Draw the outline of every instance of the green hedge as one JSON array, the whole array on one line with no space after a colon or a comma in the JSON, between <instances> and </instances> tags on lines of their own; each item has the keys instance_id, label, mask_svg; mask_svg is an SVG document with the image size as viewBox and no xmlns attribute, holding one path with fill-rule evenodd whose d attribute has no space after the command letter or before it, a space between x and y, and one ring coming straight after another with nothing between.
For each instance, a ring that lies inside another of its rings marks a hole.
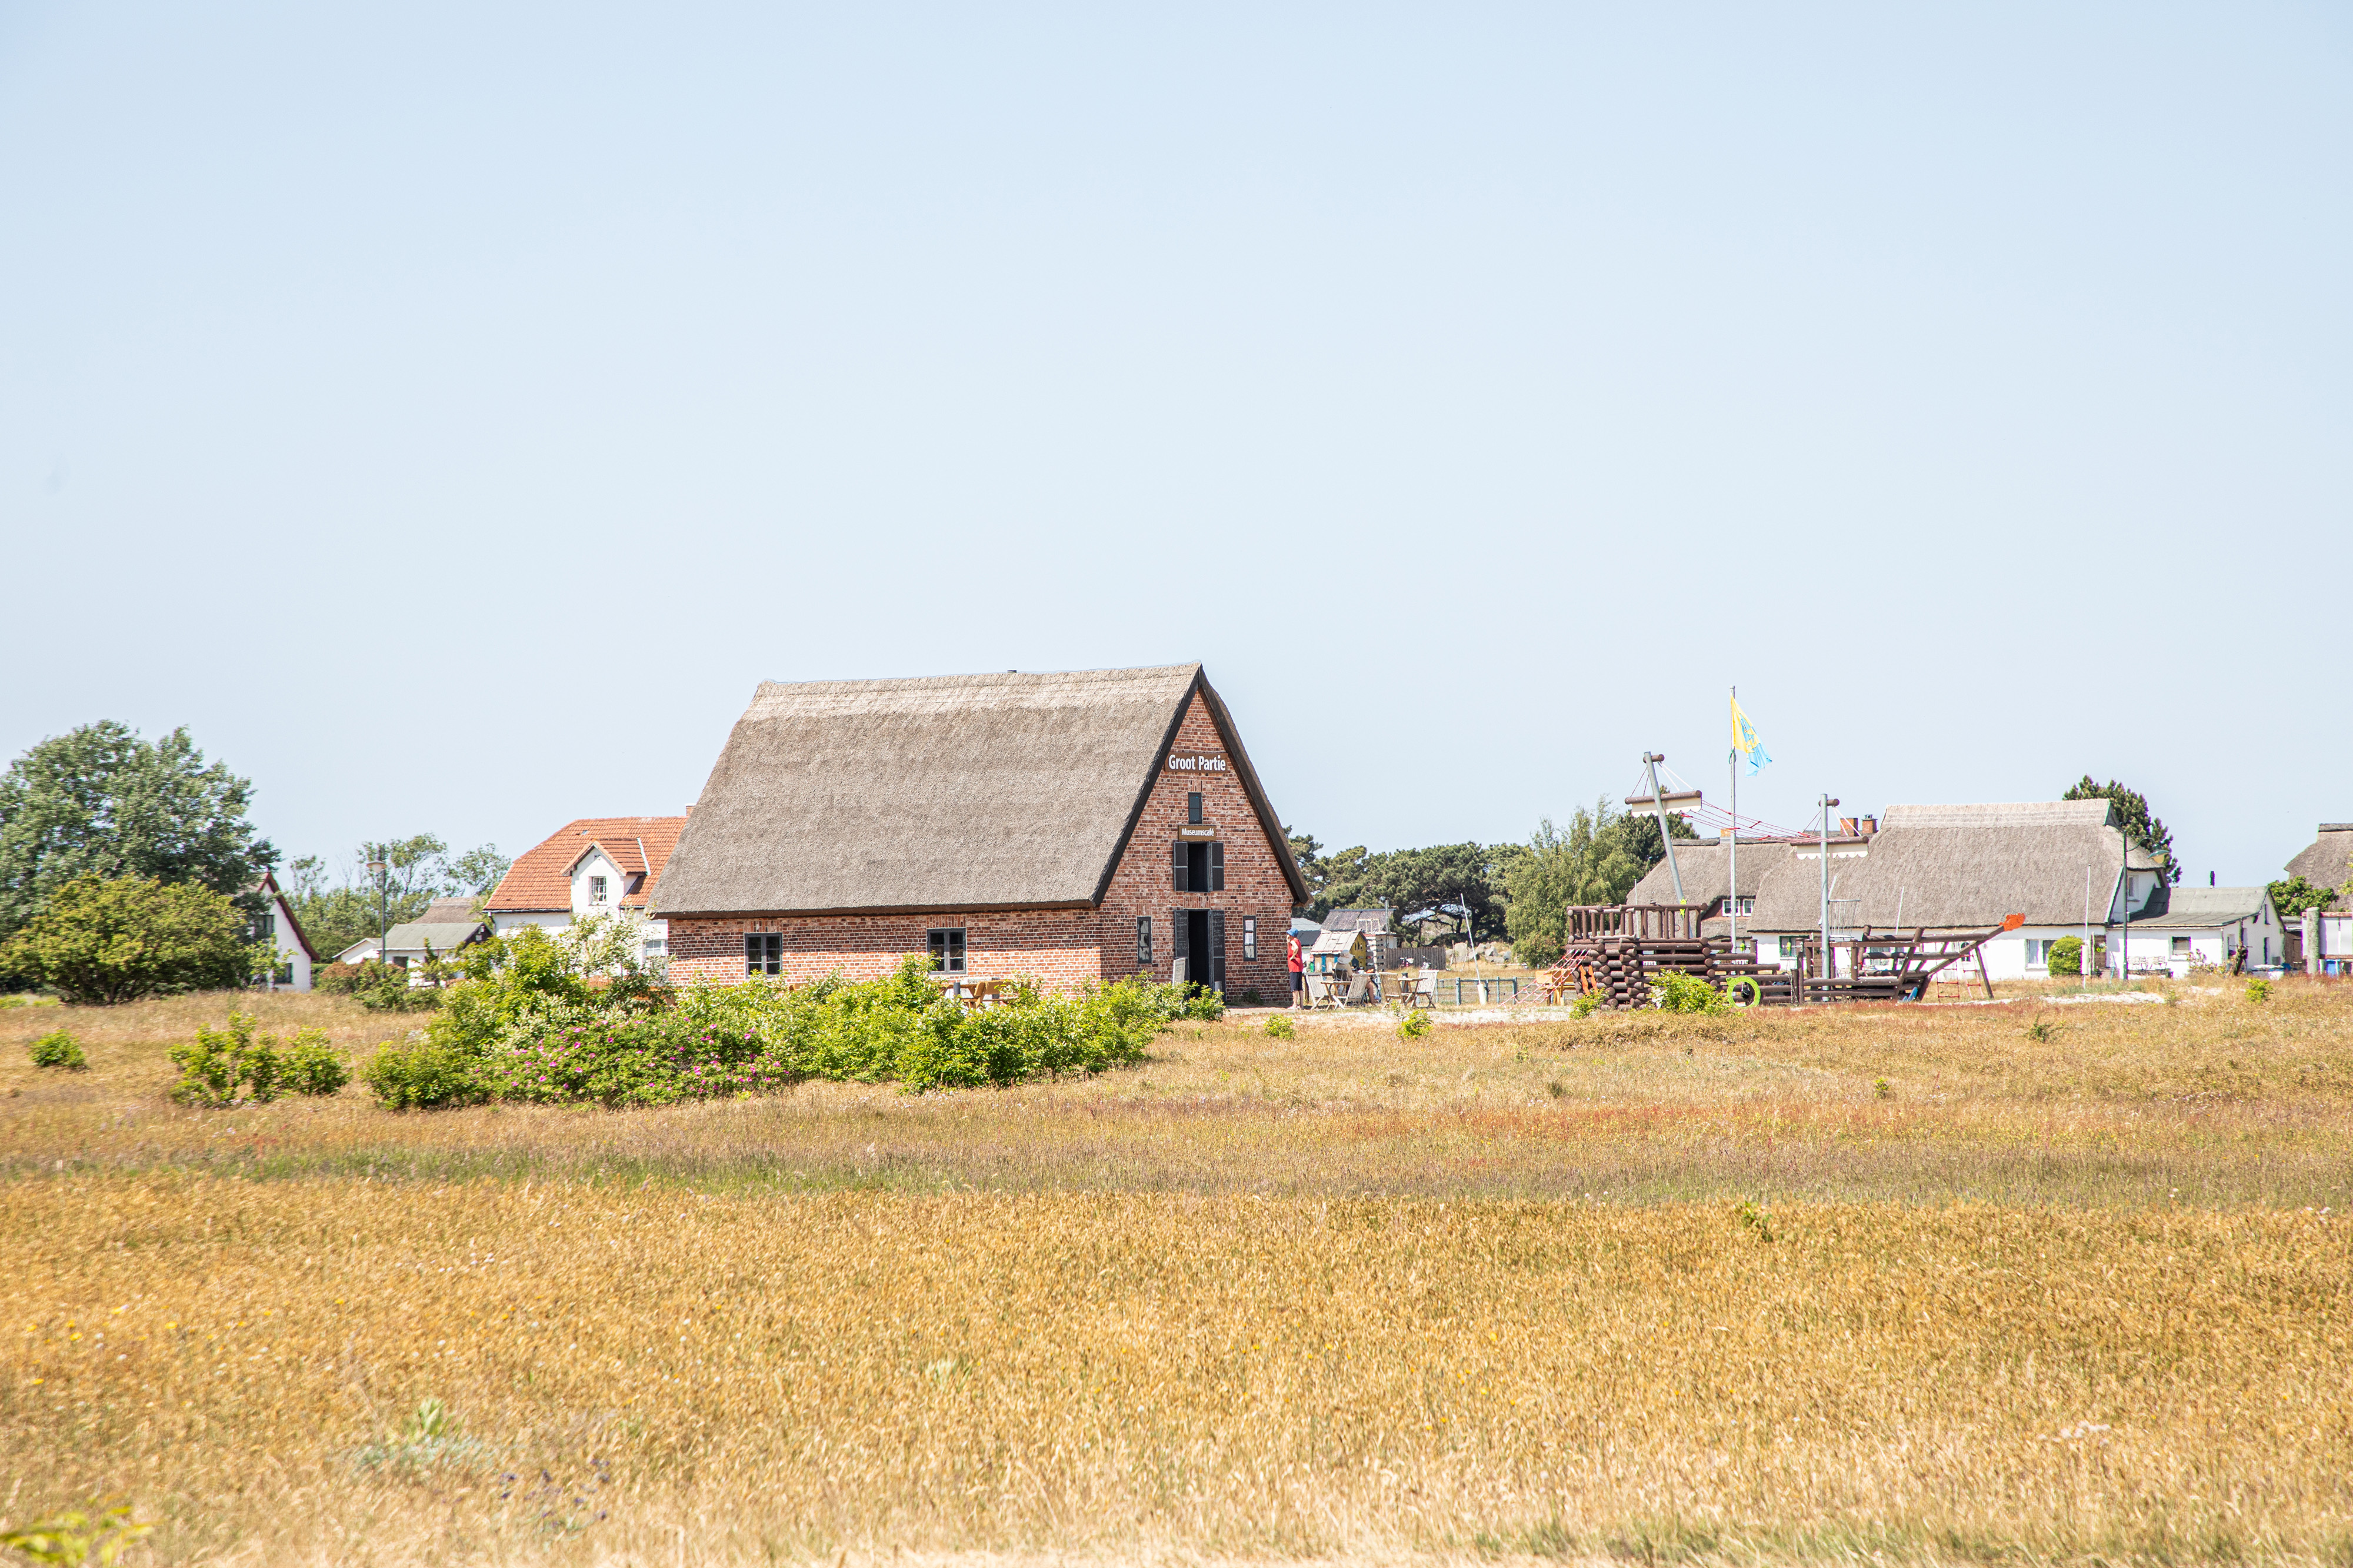
<instances>
[{"instance_id":1,"label":"green hedge","mask_svg":"<svg viewBox=\"0 0 2353 1568\"><path fill-rule=\"evenodd\" d=\"M1224 1008L1215 993L1132 979L1056 998L1020 986L990 1008L969 1008L948 997L930 981L928 959L910 955L889 977L857 983L837 977L792 990L765 979L672 990L631 973L592 987L564 963L558 945L522 932L476 960L419 1044L384 1047L365 1073L381 1101L399 1110L491 1100L555 1104L649 1105L766 1092L810 1079L895 1083L905 1092L1008 1084L1141 1062L1151 1038L1178 1018L1217 1018Z\"/></svg>"}]
</instances>

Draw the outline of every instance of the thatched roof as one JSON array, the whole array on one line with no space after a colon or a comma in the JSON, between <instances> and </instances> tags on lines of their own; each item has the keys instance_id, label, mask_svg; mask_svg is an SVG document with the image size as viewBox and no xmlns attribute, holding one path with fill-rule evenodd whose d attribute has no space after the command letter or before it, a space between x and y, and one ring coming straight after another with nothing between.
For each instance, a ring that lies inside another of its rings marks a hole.
<instances>
[{"instance_id":1,"label":"thatched roof","mask_svg":"<svg viewBox=\"0 0 2353 1568\"><path fill-rule=\"evenodd\" d=\"M1385 906L1374 908L1334 909L1320 922L1325 931L1356 931L1372 934L1384 934L1389 931L1393 911L1392 908Z\"/></svg>"},{"instance_id":2,"label":"thatched roof","mask_svg":"<svg viewBox=\"0 0 2353 1568\"><path fill-rule=\"evenodd\" d=\"M1675 869L1680 872L1685 901L1705 907L1729 897L1733 858L1724 839L1675 841ZM1785 841L1743 842L1739 845L1736 858L1741 893L1757 895L1770 869L1787 857L1788 847ZM1671 904L1676 901L1674 880L1663 858L1626 896L1629 904Z\"/></svg>"},{"instance_id":3,"label":"thatched roof","mask_svg":"<svg viewBox=\"0 0 2353 1568\"><path fill-rule=\"evenodd\" d=\"M1298 903L1308 892L1225 708L1196 663L1159 668L762 684L728 740L658 885L656 911L663 916L879 912L1089 907L1101 901L1194 693L1200 693Z\"/></svg>"},{"instance_id":4,"label":"thatched roof","mask_svg":"<svg viewBox=\"0 0 2353 1568\"><path fill-rule=\"evenodd\" d=\"M2341 889L2353 876L2353 823L2323 823L2318 826L2316 840L2289 862L2284 868L2289 877L2301 877L2316 887ZM2336 903L2341 906L2347 900L2340 895Z\"/></svg>"},{"instance_id":5,"label":"thatched roof","mask_svg":"<svg viewBox=\"0 0 2353 1568\"><path fill-rule=\"evenodd\" d=\"M1877 833L1867 839L1831 839L1829 847L1833 925L1847 929L1862 926L1980 930L2019 912L2032 925L2067 925L2083 921L2088 870L2092 920L2105 923L2120 873L2126 845L2110 802L2098 801L1890 806ZM1801 840L1739 847L1742 890L1757 896L1755 912L1742 918L1742 927L1764 932L1813 930L1820 922L1820 849ZM1688 900L1704 904L1725 896L1724 851L1720 845L1676 846ZM1672 888L1663 864L1651 870L1629 897L1629 902L1672 902ZM2155 860L2136 847L2131 853L2134 869L2155 869Z\"/></svg>"}]
</instances>

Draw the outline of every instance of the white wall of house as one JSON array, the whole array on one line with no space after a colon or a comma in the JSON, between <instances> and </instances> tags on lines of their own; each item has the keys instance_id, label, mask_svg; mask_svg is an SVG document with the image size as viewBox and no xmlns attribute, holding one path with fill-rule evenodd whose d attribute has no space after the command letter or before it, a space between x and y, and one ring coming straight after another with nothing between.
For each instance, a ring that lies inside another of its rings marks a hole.
<instances>
[{"instance_id":1,"label":"white wall of house","mask_svg":"<svg viewBox=\"0 0 2353 1568\"><path fill-rule=\"evenodd\" d=\"M524 926L537 926L554 932L568 928L575 920L621 910L628 879L600 848L591 847L574 867L570 877L571 910L562 910L492 912L493 931L502 935ZM666 955L667 926L664 921L650 918L645 921L643 957L659 960Z\"/></svg>"},{"instance_id":2,"label":"white wall of house","mask_svg":"<svg viewBox=\"0 0 2353 1568\"><path fill-rule=\"evenodd\" d=\"M490 916L494 934L504 935L526 926L537 926L552 931L565 929L572 923L573 916L567 911L494 911Z\"/></svg>"},{"instance_id":3,"label":"white wall of house","mask_svg":"<svg viewBox=\"0 0 2353 1568\"><path fill-rule=\"evenodd\" d=\"M301 992L312 990L312 963L293 936L293 923L284 900L281 896L272 900L269 908L274 943L281 959L290 962L292 974L292 989Z\"/></svg>"},{"instance_id":4,"label":"white wall of house","mask_svg":"<svg viewBox=\"0 0 2353 1568\"><path fill-rule=\"evenodd\" d=\"M2316 921L2318 952L2308 956L2311 973L2338 974L2353 973L2353 915L2332 914L2323 910Z\"/></svg>"}]
</instances>

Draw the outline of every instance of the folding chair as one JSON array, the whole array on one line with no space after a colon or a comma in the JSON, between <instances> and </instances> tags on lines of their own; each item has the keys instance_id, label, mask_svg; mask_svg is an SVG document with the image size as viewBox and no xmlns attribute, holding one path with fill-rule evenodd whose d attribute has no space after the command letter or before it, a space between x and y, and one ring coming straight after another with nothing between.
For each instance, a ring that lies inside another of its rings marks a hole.
<instances>
[{"instance_id":1,"label":"folding chair","mask_svg":"<svg viewBox=\"0 0 2353 1568\"><path fill-rule=\"evenodd\" d=\"M1365 1000L1372 977L1368 971L1359 971L1353 977L1345 994L1340 1001L1340 1005L1346 1006L1360 1004Z\"/></svg>"}]
</instances>

